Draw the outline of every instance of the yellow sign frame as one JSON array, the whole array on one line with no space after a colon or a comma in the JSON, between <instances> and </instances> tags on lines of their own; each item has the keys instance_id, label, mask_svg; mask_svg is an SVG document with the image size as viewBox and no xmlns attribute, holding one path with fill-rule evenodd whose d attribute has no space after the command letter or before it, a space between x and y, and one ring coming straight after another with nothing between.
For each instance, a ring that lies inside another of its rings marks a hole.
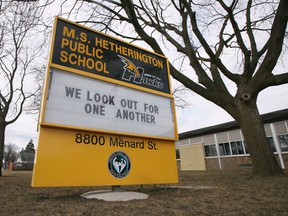
<instances>
[{"instance_id":1,"label":"yellow sign frame","mask_svg":"<svg viewBox=\"0 0 288 216\"><path fill-rule=\"evenodd\" d=\"M178 139L177 123L175 109L174 99L171 93L170 76L169 66L167 58L158 54L145 50L147 52L165 59L167 66L167 73L169 85L169 93L161 92L151 89L135 85L95 74L84 72L81 70L53 63L52 60L54 49L53 45L55 41L57 20L61 20L66 22L97 33L131 46L126 42L74 23L56 16L55 21L48 65L46 74L39 121L40 128L38 145L33 173L32 183L32 187L71 186L119 185L141 184L177 183L178 181L175 147L174 141ZM142 134L126 133L121 133L112 131L100 130L95 131L93 128L71 127L66 125L49 123L45 122L45 116L47 101L49 94L49 86L52 78L50 71L54 68L62 70L83 76L109 82L171 99L174 125L174 131L175 137L171 138L167 138L159 136L153 137L146 136ZM111 171L107 165L109 156L116 152L125 152L128 156L131 162L131 168L126 176L119 178L111 175ZM101 137L103 146L95 144L95 139ZM87 141L80 143L79 138L79 134ZM88 144L88 137L89 137L91 143ZM105 141L103 145L103 138Z\"/></svg>"},{"instance_id":2,"label":"yellow sign frame","mask_svg":"<svg viewBox=\"0 0 288 216\"><path fill-rule=\"evenodd\" d=\"M175 152L175 146L173 141L168 141L142 138L117 136L99 133L75 130L66 130L54 128L41 127L41 135L39 141L42 144L37 148L38 153L41 152L41 158L38 156L33 174L32 187L76 186L117 185L146 184L153 184L174 183L178 182L177 168ZM107 164L109 156L116 151L124 151L130 158L132 164L130 172L126 177L119 179L110 174L109 169ZM82 136L89 135L90 141L92 136L97 136L101 143L93 144L91 142L88 144L75 142L76 134L82 134ZM130 144L130 147L124 147L125 143ZM103 136L105 140L105 144L101 145L103 141ZM51 143L51 137L58 137L53 139ZM118 139L118 145L116 146L116 139ZM124 141L120 145L120 140Z\"/></svg>"}]
</instances>

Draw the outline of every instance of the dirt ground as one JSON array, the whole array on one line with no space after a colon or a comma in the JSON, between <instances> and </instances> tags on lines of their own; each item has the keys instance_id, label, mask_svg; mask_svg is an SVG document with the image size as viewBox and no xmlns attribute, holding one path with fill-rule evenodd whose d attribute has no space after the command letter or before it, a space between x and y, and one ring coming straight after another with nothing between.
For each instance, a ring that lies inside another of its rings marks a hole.
<instances>
[{"instance_id":1,"label":"dirt ground","mask_svg":"<svg viewBox=\"0 0 288 216\"><path fill-rule=\"evenodd\" d=\"M31 182L32 172L16 171L9 172L3 171L3 177L0 177L0 216L19 216L24 215L35 216L39 215L60 216L96 215L103 216L131 216L135 215L139 216L146 215L164 216L201 215L245 215L249 216L260 215L288 215L288 179L287 175L283 177L257 178L251 178L250 169L244 169L240 172L233 171L185 171L187 172L179 171L179 184L172 187L168 185L144 185L143 189L139 186L126 186L121 188L124 190L142 192L149 195L149 199L123 202L110 202L99 200L92 200L81 198L80 195L86 192L96 190L111 189L111 187L77 187L55 188L33 188L30 186Z\"/></svg>"}]
</instances>

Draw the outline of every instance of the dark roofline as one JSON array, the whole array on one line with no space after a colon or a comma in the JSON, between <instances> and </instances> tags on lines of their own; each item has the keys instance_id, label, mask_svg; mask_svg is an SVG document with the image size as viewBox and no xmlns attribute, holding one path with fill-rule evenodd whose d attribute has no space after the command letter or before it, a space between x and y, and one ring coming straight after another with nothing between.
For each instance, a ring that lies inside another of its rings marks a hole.
<instances>
[{"instance_id":1,"label":"dark roofline","mask_svg":"<svg viewBox=\"0 0 288 216\"><path fill-rule=\"evenodd\" d=\"M179 133L179 140L200 136L217 133L223 132L231 130L240 129L240 128L239 124L235 121L225 123L216 125L198 129L185 132L181 133ZM261 115L261 118L264 124L266 124L279 121L287 120L288 118L288 109L284 109L282 110L276 111L264 114Z\"/></svg>"}]
</instances>

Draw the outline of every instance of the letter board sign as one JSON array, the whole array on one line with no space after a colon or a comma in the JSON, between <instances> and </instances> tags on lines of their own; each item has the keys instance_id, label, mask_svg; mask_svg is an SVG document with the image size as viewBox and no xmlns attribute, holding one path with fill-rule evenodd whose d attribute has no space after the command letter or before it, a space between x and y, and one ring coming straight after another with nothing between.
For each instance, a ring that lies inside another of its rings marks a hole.
<instances>
[{"instance_id":1,"label":"letter board sign","mask_svg":"<svg viewBox=\"0 0 288 216\"><path fill-rule=\"evenodd\" d=\"M133 89L123 86L114 84L68 72L62 71L57 69L53 69L53 78L51 79L44 121L45 123L62 125L70 127L85 128L96 130L104 130L124 134L139 135L147 137L169 138L173 139L175 138L173 110L172 105L172 99L165 97Z\"/></svg>"},{"instance_id":2,"label":"letter board sign","mask_svg":"<svg viewBox=\"0 0 288 216\"><path fill-rule=\"evenodd\" d=\"M39 136L32 181L33 187L120 185L178 183L175 147L175 142L178 138L177 125L174 106L174 99L171 93L170 87L168 62L166 58L157 54L143 50L109 36L57 17L55 21L49 61L46 75L39 122Z\"/></svg>"}]
</instances>

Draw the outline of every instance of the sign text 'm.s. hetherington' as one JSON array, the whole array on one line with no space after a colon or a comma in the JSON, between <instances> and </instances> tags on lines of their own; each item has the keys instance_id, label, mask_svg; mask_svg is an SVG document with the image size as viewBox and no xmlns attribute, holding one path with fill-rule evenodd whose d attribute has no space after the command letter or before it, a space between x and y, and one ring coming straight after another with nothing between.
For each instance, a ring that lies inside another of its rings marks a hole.
<instances>
[{"instance_id":1,"label":"sign text 'm.s. hetherington'","mask_svg":"<svg viewBox=\"0 0 288 216\"><path fill-rule=\"evenodd\" d=\"M166 71L165 58L161 58L150 53L139 50L126 44L94 32L90 33L87 29L83 29L68 23L63 23L59 27L57 34L61 36L55 40L58 41L58 45L55 45L54 50L57 54L58 58L53 58L55 63L74 68L86 71L115 79L116 76L119 81L119 73L123 73L120 80L147 87L152 87L160 90L161 91L169 93L168 86L165 90L161 90L167 84L167 74L164 75L165 80L163 80L163 71ZM153 73L146 69L142 64L151 65L147 67L153 68ZM160 77L157 73L157 70L162 72ZM111 60L114 64L109 64ZM143 62L138 67L139 62ZM134 72L136 68L138 74ZM117 71L118 75L114 75ZM132 69L131 65L135 66Z\"/></svg>"}]
</instances>

